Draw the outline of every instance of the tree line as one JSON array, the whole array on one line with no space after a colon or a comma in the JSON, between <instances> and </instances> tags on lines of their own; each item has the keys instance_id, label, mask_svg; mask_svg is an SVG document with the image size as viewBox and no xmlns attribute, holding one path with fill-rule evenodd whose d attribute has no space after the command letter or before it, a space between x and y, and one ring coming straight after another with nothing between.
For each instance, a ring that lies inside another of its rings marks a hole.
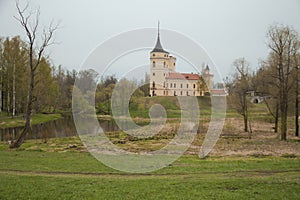
<instances>
[{"instance_id":1,"label":"tree line","mask_svg":"<svg viewBox=\"0 0 300 200\"><path fill-rule=\"evenodd\" d=\"M10 38L0 38L0 112L5 113L9 116L15 116L26 112L29 86L30 81L29 56L29 45L18 36ZM67 110L71 108L72 89L77 75L78 74L75 70L69 71L71 70L64 69L60 66L56 67L51 64L50 59L46 57L41 57L39 65L35 72L35 78L34 83L35 87L33 93L33 110L38 113L43 112L55 112L61 110Z\"/></svg>"},{"instance_id":2,"label":"tree line","mask_svg":"<svg viewBox=\"0 0 300 200\"><path fill-rule=\"evenodd\" d=\"M38 68L35 73L35 78L33 95L34 99L33 104L33 110L36 114L42 112L49 113L61 111L70 111L72 104L72 92L74 85L76 79L85 83L92 83L97 85L96 95L96 109L101 114L110 114L110 99L114 88L118 80L114 75L101 77L91 70L85 70L78 72L75 70L70 70L64 69L60 66L56 67L51 64L50 59L46 57L42 57ZM26 112L26 105L28 97L28 93L30 78L28 64L29 64L28 45L18 36L10 38L0 38L0 112L12 117ZM120 80L124 85L134 85L137 89L133 96L149 96L149 84L145 84L149 81L149 76L147 73L144 80L136 81L128 80L124 79ZM90 86L86 85L82 85L81 89L85 94L89 92Z\"/></svg>"},{"instance_id":3,"label":"tree line","mask_svg":"<svg viewBox=\"0 0 300 200\"><path fill-rule=\"evenodd\" d=\"M244 131L249 132L249 111L251 104L249 101L249 93L254 92L262 98L274 120L274 131L276 132L280 131L280 140L287 140L288 122L288 116L294 116L295 136L299 136L299 81L300 59L300 41L299 34L290 26L276 24L269 27L266 36L267 41L266 44L269 50L268 58L260 61L259 68L255 73L250 70L250 63L244 58L236 59L233 63L234 69L235 69L231 79L227 79L226 84L229 89L230 94L230 98L239 114L243 115L244 123Z\"/></svg>"}]
</instances>

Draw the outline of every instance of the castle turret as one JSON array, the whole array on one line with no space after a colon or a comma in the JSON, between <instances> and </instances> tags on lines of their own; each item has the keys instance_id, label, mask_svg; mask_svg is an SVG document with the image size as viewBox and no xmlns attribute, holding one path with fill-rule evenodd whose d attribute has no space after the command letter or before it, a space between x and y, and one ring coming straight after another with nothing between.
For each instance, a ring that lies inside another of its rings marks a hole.
<instances>
[{"instance_id":1,"label":"castle turret","mask_svg":"<svg viewBox=\"0 0 300 200\"><path fill-rule=\"evenodd\" d=\"M158 34L156 43L154 48L150 53L150 96L161 96L165 95L165 87L166 89L165 77L168 76L170 70L169 65L174 65L175 68L175 64L170 63L170 59L169 52L165 51L162 46L160 40L159 25L158 27ZM175 63L176 59L177 58L172 58L172 61Z\"/></svg>"},{"instance_id":2,"label":"castle turret","mask_svg":"<svg viewBox=\"0 0 300 200\"><path fill-rule=\"evenodd\" d=\"M206 92L209 92L213 87L213 75L210 71L210 69L208 65L205 65L207 66L203 68L202 72L202 76L206 84L208 91L204 91Z\"/></svg>"}]
</instances>

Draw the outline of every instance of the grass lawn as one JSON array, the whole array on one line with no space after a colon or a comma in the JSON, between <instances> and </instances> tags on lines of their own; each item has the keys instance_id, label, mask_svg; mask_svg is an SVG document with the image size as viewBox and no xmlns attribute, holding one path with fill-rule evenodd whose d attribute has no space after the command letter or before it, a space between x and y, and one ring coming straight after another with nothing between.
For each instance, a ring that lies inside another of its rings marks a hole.
<instances>
[{"instance_id":1,"label":"grass lawn","mask_svg":"<svg viewBox=\"0 0 300 200\"><path fill-rule=\"evenodd\" d=\"M18 127L23 126L24 126L25 122L25 119L20 115L16 116L13 118L10 116L5 115L7 114L2 113L0 116L0 128ZM62 118L61 114L33 114L31 118L31 123L34 124L38 124L61 118Z\"/></svg>"},{"instance_id":2,"label":"grass lawn","mask_svg":"<svg viewBox=\"0 0 300 200\"><path fill-rule=\"evenodd\" d=\"M90 155L84 147L78 137L60 138L49 139L47 144L41 140L26 140L19 150L10 150L5 142L0 143L0 199L198 199L287 199L299 199L300 193L300 163L299 148L299 140L293 138L286 142L279 141L271 131L271 124L260 122L270 118L263 106L258 105L252 108L250 117L257 120L253 125L254 132L251 140L244 137L239 138L233 136L243 136L242 129L242 121L237 120L240 116L230 108L227 113L227 122L223 131L223 136L228 136L220 138L215 148L215 152L212 156L205 159L200 159L194 155L185 155L167 167L151 173L143 174L129 174L106 167ZM155 104L154 100L166 105L169 119L177 117L180 113L175 105L174 98L168 101L163 98L150 99ZM32 117L33 122L39 123L51 120L53 116L36 115ZM204 117L209 116L210 110L206 108L210 101L201 101L201 111ZM148 112L140 113L133 109L131 114L138 116L146 116ZM208 122L205 117L202 122L203 130ZM148 123L147 119L140 118L139 123ZM0 122L2 127L5 119L1 117ZM236 153L227 157L226 152ZM126 141L125 147L132 141Z\"/></svg>"},{"instance_id":3,"label":"grass lawn","mask_svg":"<svg viewBox=\"0 0 300 200\"><path fill-rule=\"evenodd\" d=\"M255 157L210 157L201 161L197 156L185 155L168 167L149 174L129 174L110 169L99 162L88 153L75 151L71 149L53 152L32 149L28 150L9 150L3 142L0 146L0 199L299 199L300 179L300 157L290 158L268 156L259 158ZM30 145L34 141L27 141L25 147ZM75 143L71 139L68 143ZM55 144L60 144L58 139Z\"/></svg>"}]
</instances>

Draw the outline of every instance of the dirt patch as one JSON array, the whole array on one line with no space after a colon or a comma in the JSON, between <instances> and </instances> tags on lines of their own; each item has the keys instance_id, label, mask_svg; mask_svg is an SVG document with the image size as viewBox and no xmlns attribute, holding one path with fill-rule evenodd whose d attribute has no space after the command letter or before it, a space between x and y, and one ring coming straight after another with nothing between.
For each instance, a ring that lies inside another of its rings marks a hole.
<instances>
[{"instance_id":1,"label":"dirt patch","mask_svg":"<svg viewBox=\"0 0 300 200\"><path fill-rule=\"evenodd\" d=\"M252 130L252 134L246 133L242 130L243 126L243 120L234 118L228 119L226 119L226 123L224 127L222 135L211 154L211 155L224 156L238 155L245 156L257 156L261 155L270 156L278 156L291 155L300 156L300 138L294 137L292 132L289 131L287 141L280 141L278 133L274 133L273 124L266 122L251 122Z\"/></svg>"}]
</instances>

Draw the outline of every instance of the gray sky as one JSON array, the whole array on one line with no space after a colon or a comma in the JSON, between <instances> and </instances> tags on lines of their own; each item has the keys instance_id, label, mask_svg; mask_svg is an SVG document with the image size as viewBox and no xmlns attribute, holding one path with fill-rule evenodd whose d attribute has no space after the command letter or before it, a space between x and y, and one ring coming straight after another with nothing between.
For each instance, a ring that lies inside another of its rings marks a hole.
<instances>
[{"instance_id":1,"label":"gray sky","mask_svg":"<svg viewBox=\"0 0 300 200\"><path fill-rule=\"evenodd\" d=\"M187 0L183 1L175 0L117 0L111 0L107 1L97 0L86 1L80 0L28 0L33 8L40 7L41 13L41 25L47 25L52 20L61 22L61 27L56 34L56 41L61 43L51 47L48 51L54 65L60 65L69 69L78 69L92 50L96 48L99 44L119 33L133 29L157 26L157 20L161 21L161 28L177 31L191 38L204 47L224 76L230 74L233 60L240 57L244 57L250 62L253 69L257 68L259 59L266 58L268 52L265 35L269 26L276 22L278 23L290 25L300 33L300 0ZM9 36L20 35L25 39L24 33L17 21L12 17L17 14L13 0L0 0L0 36ZM162 35L162 45L164 40Z\"/></svg>"}]
</instances>

